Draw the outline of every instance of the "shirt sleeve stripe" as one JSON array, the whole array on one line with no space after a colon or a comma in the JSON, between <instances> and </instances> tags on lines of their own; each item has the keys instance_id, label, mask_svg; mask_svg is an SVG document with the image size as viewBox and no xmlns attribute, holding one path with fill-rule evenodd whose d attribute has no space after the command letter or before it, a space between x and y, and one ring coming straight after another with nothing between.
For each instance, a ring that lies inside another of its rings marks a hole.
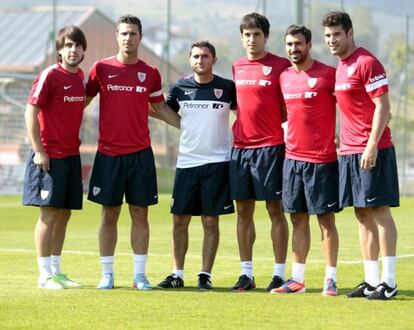
<instances>
[{"instance_id":1,"label":"shirt sleeve stripe","mask_svg":"<svg viewBox=\"0 0 414 330\"><path fill-rule=\"evenodd\" d=\"M162 90L157 90L159 91L156 91L152 93L150 93L149 97L155 97L159 96L163 94Z\"/></svg>"},{"instance_id":2,"label":"shirt sleeve stripe","mask_svg":"<svg viewBox=\"0 0 414 330\"><path fill-rule=\"evenodd\" d=\"M366 92L370 92L379 88L385 85L388 85L388 82L386 78L384 79L382 79L370 84L366 85Z\"/></svg>"},{"instance_id":3,"label":"shirt sleeve stripe","mask_svg":"<svg viewBox=\"0 0 414 330\"><path fill-rule=\"evenodd\" d=\"M50 66L44 70L42 72L39 78L38 85L37 83L36 89L33 95L33 97L38 97L42 89L47 76L48 76L49 72L58 67L58 65L56 64Z\"/></svg>"}]
</instances>

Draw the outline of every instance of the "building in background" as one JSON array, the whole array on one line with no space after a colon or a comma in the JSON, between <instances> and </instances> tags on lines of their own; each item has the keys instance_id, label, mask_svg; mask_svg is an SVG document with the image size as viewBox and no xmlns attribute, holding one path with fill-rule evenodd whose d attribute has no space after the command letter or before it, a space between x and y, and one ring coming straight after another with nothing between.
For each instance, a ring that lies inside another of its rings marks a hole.
<instances>
[{"instance_id":1,"label":"building in background","mask_svg":"<svg viewBox=\"0 0 414 330\"><path fill-rule=\"evenodd\" d=\"M118 48L115 37L115 23L94 7L62 7L58 6L54 11L52 7L37 7L21 9L0 9L0 83L0 194L8 193L13 194L20 193L24 174L24 165L30 145L26 135L24 116L27 96L30 90L33 80L38 73L49 65L56 63L54 46L55 32L65 25L73 24L79 26L85 33L88 45L84 60L80 65L86 76L90 67L96 60L117 54ZM81 133L82 144L81 153L85 183L85 189L88 182L90 169L96 149L98 129L98 102L94 102L85 112ZM158 121L150 123L152 134L154 152L159 166L174 164L175 150L174 146L177 145L178 135L166 128L164 124ZM145 41L145 32L139 55L147 63L158 67L163 77L170 77L168 85L183 75L176 69L168 64L149 47L150 41ZM170 181L163 183L162 177L160 183L168 186Z\"/></svg>"}]
</instances>

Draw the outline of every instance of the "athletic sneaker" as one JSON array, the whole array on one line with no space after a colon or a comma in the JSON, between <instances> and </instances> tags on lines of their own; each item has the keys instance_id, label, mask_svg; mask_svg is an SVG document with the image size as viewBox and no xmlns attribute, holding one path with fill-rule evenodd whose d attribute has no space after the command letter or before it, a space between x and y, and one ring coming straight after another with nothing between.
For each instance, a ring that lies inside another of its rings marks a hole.
<instances>
[{"instance_id":1,"label":"athletic sneaker","mask_svg":"<svg viewBox=\"0 0 414 330\"><path fill-rule=\"evenodd\" d=\"M174 274L170 274L172 275L167 276L164 280L157 285L160 288L177 288L184 287L184 281L178 276Z\"/></svg>"},{"instance_id":2,"label":"athletic sneaker","mask_svg":"<svg viewBox=\"0 0 414 330\"><path fill-rule=\"evenodd\" d=\"M42 289L57 290L63 289L65 288L61 283L57 282L53 275L49 277L45 279L39 279L38 283L38 287Z\"/></svg>"},{"instance_id":3,"label":"athletic sneaker","mask_svg":"<svg viewBox=\"0 0 414 330\"><path fill-rule=\"evenodd\" d=\"M255 285L254 277L252 278L250 278L246 275L241 275L238 280L237 282L232 288L233 291L238 291L240 292L253 289L256 288L256 283Z\"/></svg>"},{"instance_id":4,"label":"athletic sneaker","mask_svg":"<svg viewBox=\"0 0 414 330\"><path fill-rule=\"evenodd\" d=\"M113 289L114 287L114 277L113 273L107 273L103 275L99 283L97 288L102 290Z\"/></svg>"},{"instance_id":5,"label":"athletic sneaker","mask_svg":"<svg viewBox=\"0 0 414 330\"><path fill-rule=\"evenodd\" d=\"M347 294L347 297L350 298L367 297L372 294L375 290L375 287L371 286L371 285L364 281L363 281L351 292Z\"/></svg>"},{"instance_id":6,"label":"athletic sneaker","mask_svg":"<svg viewBox=\"0 0 414 330\"><path fill-rule=\"evenodd\" d=\"M134 277L133 287L139 290L148 291L148 290L152 290L152 287L147 279L145 274L141 273L137 273L139 274L136 274L135 279Z\"/></svg>"},{"instance_id":7,"label":"athletic sneaker","mask_svg":"<svg viewBox=\"0 0 414 330\"><path fill-rule=\"evenodd\" d=\"M336 296L338 295L338 291L336 283L332 278L327 278L325 281L323 290L322 294L326 296Z\"/></svg>"},{"instance_id":8,"label":"athletic sneaker","mask_svg":"<svg viewBox=\"0 0 414 330\"><path fill-rule=\"evenodd\" d=\"M292 279L288 279L281 287L273 289L269 292L272 294L295 293L303 293L306 291L304 283L299 282Z\"/></svg>"},{"instance_id":9,"label":"athletic sneaker","mask_svg":"<svg viewBox=\"0 0 414 330\"><path fill-rule=\"evenodd\" d=\"M82 286L80 283L74 281L67 277L67 275L62 273L60 273L58 274L53 276L56 282L60 283L62 285L66 288L78 288Z\"/></svg>"},{"instance_id":10,"label":"athletic sneaker","mask_svg":"<svg viewBox=\"0 0 414 330\"><path fill-rule=\"evenodd\" d=\"M276 276L273 276L271 281L266 289L267 292L269 292L273 289L281 287L284 283L283 279L279 276L275 275Z\"/></svg>"},{"instance_id":11,"label":"athletic sneaker","mask_svg":"<svg viewBox=\"0 0 414 330\"><path fill-rule=\"evenodd\" d=\"M198 274L198 283L197 285L198 289L204 290L208 290L212 289L212 284L210 276L206 274L202 273Z\"/></svg>"},{"instance_id":12,"label":"athletic sneaker","mask_svg":"<svg viewBox=\"0 0 414 330\"><path fill-rule=\"evenodd\" d=\"M393 288L389 287L385 282L383 282L376 288L374 292L367 297L367 299L372 300L387 300L391 299L397 295L398 294L397 285Z\"/></svg>"}]
</instances>

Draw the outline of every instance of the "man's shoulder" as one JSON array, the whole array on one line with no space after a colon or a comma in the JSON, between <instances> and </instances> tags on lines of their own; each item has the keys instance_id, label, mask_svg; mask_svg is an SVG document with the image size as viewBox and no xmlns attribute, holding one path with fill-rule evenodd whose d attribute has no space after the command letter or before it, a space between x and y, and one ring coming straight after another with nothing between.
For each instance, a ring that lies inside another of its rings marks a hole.
<instances>
[{"instance_id":1,"label":"man's shoulder","mask_svg":"<svg viewBox=\"0 0 414 330\"><path fill-rule=\"evenodd\" d=\"M214 87L222 86L230 88L233 86L234 86L234 84L233 80L222 77L218 75L214 75L213 86Z\"/></svg>"}]
</instances>

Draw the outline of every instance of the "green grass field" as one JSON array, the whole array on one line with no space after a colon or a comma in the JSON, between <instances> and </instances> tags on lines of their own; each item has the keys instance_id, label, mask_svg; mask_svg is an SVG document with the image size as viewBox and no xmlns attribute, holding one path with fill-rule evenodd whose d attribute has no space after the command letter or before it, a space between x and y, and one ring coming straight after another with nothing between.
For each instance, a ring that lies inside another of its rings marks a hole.
<instances>
[{"instance_id":1,"label":"green grass field","mask_svg":"<svg viewBox=\"0 0 414 330\"><path fill-rule=\"evenodd\" d=\"M194 218L190 228L190 245L186 261L185 278L186 288L168 291L156 290L149 292L136 291L131 288L133 272L132 255L129 243L130 220L127 212L123 211L119 223L119 236L115 259L116 289L107 291L99 291L95 289L100 276L97 235L99 224L100 208L93 203L85 202L83 211L73 212L62 257L62 268L72 278L84 284L84 288L51 292L36 288L38 275L33 238L33 231L38 212L36 208L20 206L20 198L2 196L0 203L0 329L23 328L50 329L127 329L131 328L188 329L208 328L221 329L235 328L328 329L414 329L414 227L412 214L414 199L402 199L402 207L392 210L399 230L397 278L400 293L395 300L382 302L359 299L348 299L343 295L363 279L363 271L357 233L357 223L350 208L337 215L337 223L340 239L338 278L340 297L321 297L324 266L320 245L320 236L316 219L312 219L312 244L308 259L306 274L306 294L279 296L271 295L263 292L272 275L273 261L269 231L270 226L263 203L258 203L256 210L256 223L257 237L254 249L254 266L257 289L246 293L233 293L229 289L239 277L239 264L234 215L221 218L221 240L213 274L214 291L200 293L195 286L201 260L202 229L198 218ZM147 269L149 279L155 285L171 272L172 264L170 255L171 233L171 218L169 212L169 195L162 195L159 205L150 208L151 237L150 252ZM287 274L290 275L291 260L289 255Z\"/></svg>"}]
</instances>

